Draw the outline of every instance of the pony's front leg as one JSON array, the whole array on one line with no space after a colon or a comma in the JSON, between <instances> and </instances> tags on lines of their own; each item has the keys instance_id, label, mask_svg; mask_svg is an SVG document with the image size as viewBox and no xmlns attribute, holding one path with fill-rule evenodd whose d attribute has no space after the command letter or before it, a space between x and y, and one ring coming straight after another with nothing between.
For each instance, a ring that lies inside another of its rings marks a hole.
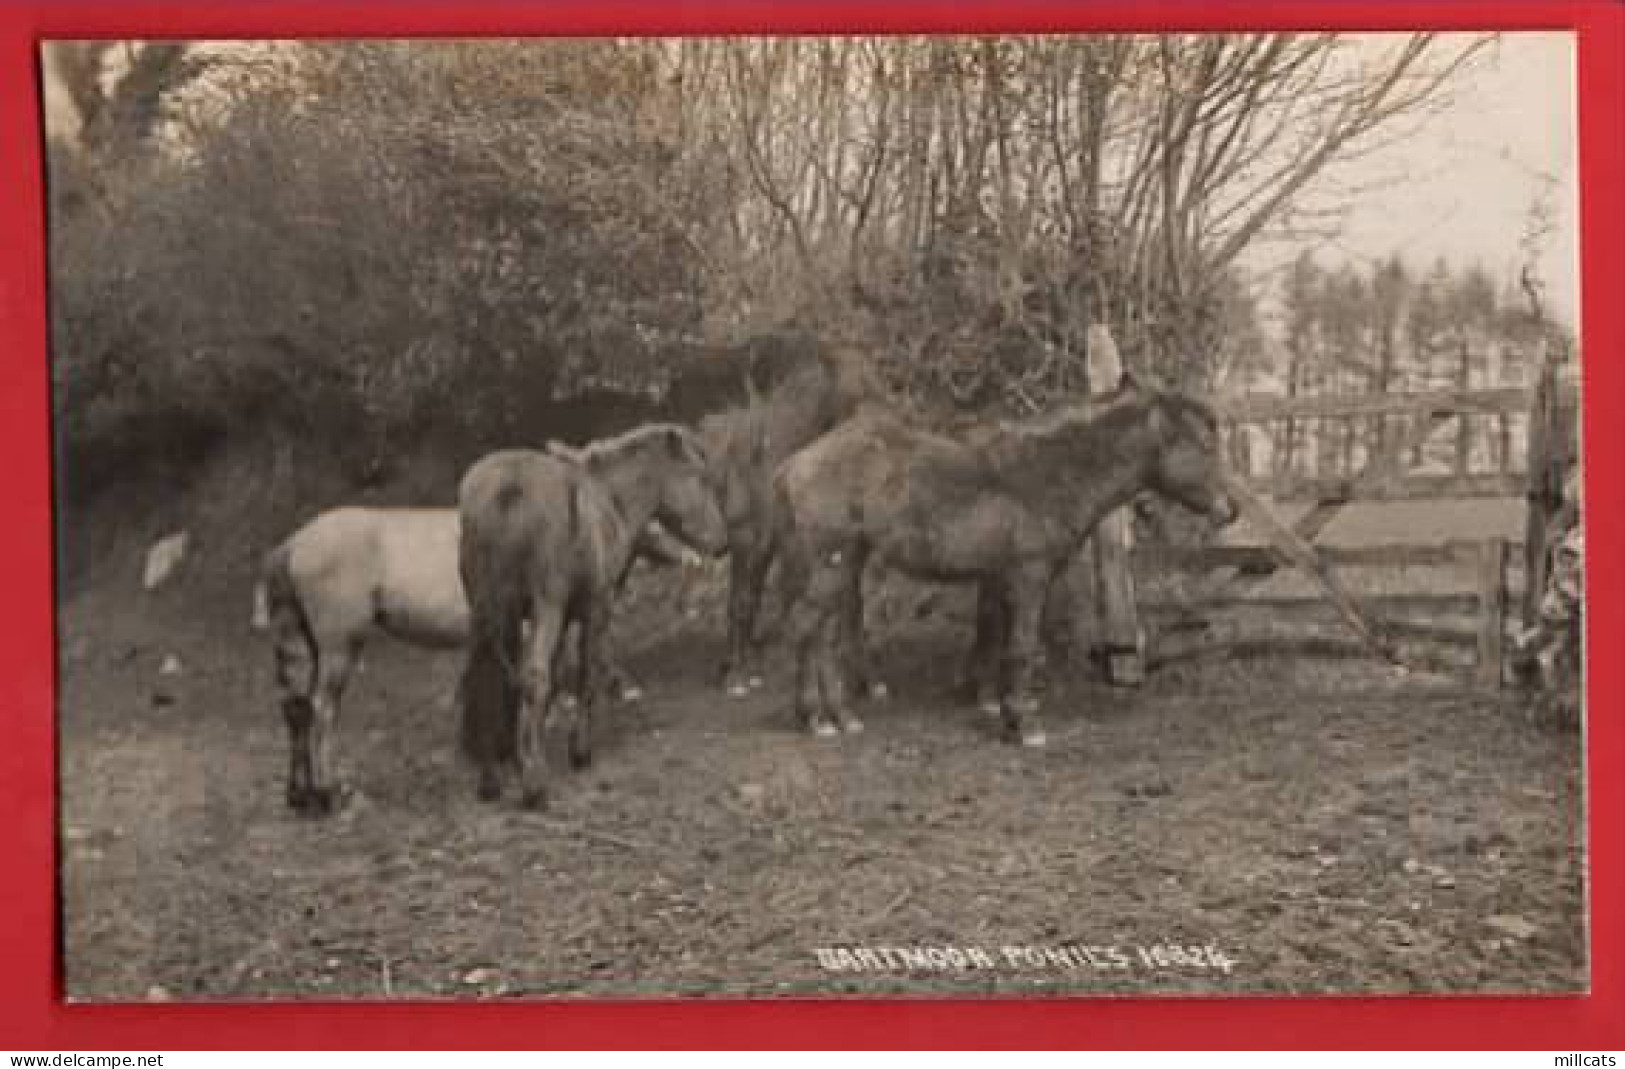
<instances>
[{"instance_id":1,"label":"pony's front leg","mask_svg":"<svg viewBox=\"0 0 1625 1069\"><path fill-rule=\"evenodd\" d=\"M730 697L741 698L763 685L759 667L756 663L755 630L767 574L771 563L771 554L754 540L740 538L735 542L730 557L729 609L728 633L729 651L722 684Z\"/></svg>"},{"instance_id":2,"label":"pony's front leg","mask_svg":"<svg viewBox=\"0 0 1625 1069\"><path fill-rule=\"evenodd\" d=\"M554 687L554 658L563 627L563 609L557 606L537 606L521 670L516 749L521 787L521 803L525 808L538 809L546 805L547 798L548 733L554 714L551 700Z\"/></svg>"},{"instance_id":3,"label":"pony's front leg","mask_svg":"<svg viewBox=\"0 0 1625 1069\"><path fill-rule=\"evenodd\" d=\"M1002 710L1001 696L1003 689L1001 656L1009 642L1010 612L1007 592L1003 583L992 579L985 579L979 584L975 618L975 634L961 678L963 686L967 687L980 710L990 716L999 716Z\"/></svg>"},{"instance_id":4,"label":"pony's front leg","mask_svg":"<svg viewBox=\"0 0 1625 1069\"><path fill-rule=\"evenodd\" d=\"M1041 624L1047 584L1045 575L1022 574L1010 583L1008 591L1009 632L1005 649L1007 683L1003 700L1003 722L1008 735L1026 747L1043 747L1048 739L1038 717L1040 705L1035 686L1041 639Z\"/></svg>"}]
</instances>

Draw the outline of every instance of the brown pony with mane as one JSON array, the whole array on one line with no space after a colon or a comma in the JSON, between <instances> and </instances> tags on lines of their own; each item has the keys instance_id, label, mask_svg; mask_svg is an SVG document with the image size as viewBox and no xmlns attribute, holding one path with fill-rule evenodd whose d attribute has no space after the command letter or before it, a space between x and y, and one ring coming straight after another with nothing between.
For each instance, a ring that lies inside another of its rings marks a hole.
<instances>
[{"instance_id":1,"label":"brown pony with mane","mask_svg":"<svg viewBox=\"0 0 1625 1069\"><path fill-rule=\"evenodd\" d=\"M468 470L459 486L459 569L471 612L471 639L460 688L463 750L477 766L481 798L500 797L503 768L516 764L524 806L545 805L550 736L563 732L572 765L590 761L593 718L602 676L604 640L615 590L632 560L637 533L656 518L683 541L705 552L720 552L727 536L705 453L693 432L673 424L654 424L562 456L514 449L485 456ZM576 705L553 701L562 638L572 624L578 627Z\"/></svg>"},{"instance_id":2,"label":"brown pony with mane","mask_svg":"<svg viewBox=\"0 0 1625 1069\"><path fill-rule=\"evenodd\" d=\"M785 460L842 422L870 399L881 395L872 371L859 355L841 347L827 347L796 355L777 369L777 379L763 392L752 387L748 404L702 417L698 428L719 486L728 533L729 562L728 647L722 682L730 696L742 697L762 684L756 628L767 577L778 552L779 523L772 483L774 474Z\"/></svg>"},{"instance_id":3,"label":"brown pony with mane","mask_svg":"<svg viewBox=\"0 0 1625 1069\"><path fill-rule=\"evenodd\" d=\"M1008 734L1033 747L1045 743L1033 683L1042 609L1049 587L1104 515L1149 489L1223 523L1235 518L1235 508L1224 489L1216 421L1211 408L1176 394L1143 390L1129 380L1115 403L1095 414L1093 406L1055 414L1017 432L992 433L977 445L915 428L887 412L859 415L794 456L780 470L775 481L798 598L787 629L797 658L796 713L820 736L862 729L848 706L855 606L860 606L863 572L870 560L925 580L977 583L1001 600L1008 614L1007 633L998 637L1002 662L1001 711Z\"/></svg>"}]
</instances>

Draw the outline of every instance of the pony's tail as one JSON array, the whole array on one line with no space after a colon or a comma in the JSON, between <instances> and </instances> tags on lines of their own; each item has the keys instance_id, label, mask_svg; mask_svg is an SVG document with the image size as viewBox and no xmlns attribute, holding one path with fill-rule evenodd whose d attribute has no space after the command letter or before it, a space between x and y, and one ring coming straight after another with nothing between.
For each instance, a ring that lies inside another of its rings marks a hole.
<instances>
[{"instance_id":1,"label":"pony's tail","mask_svg":"<svg viewBox=\"0 0 1625 1069\"><path fill-rule=\"evenodd\" d=\"M472 638L458 690L461 707L460 740L464 755L480 767L496 766L516 758L519 687L515 669L521 654L522 630L518 616L513 616L493 628L480 628Z\"/></svg>"},{"instance_id":2,"label":"pony's tail","mask_svg":"<svg viewBox=\"0 0 1625 1069\"><path fill-rule=\"evenodd\" d=\"M253 587L250 626L254 631L264 631L269 629L272 623L269 588L273 571L282 570L285 574L287 553L285 545L280 545L263 556L261 568Z\"/></svg>"},{"instance_id":3,"label":"pony's tail","mask_svg":"<svg viewBox=\"0 0 1625 1069\"><path fill-rule=\"evenodd\" d=\"M465 520L460 548L460 569L470 608L471 637L458 690L461 710L460 741L464 755L483 769L512 761L517 756L517 725L520 701L519 667L523 654L525 604L523 575L513 573L515 555L500 522L496 530Z\"/></svg>"},{"instance_id":4,"label":"pony's tail","mask_svg":"<svg viewBox=\"0 0 1625 1069\"><path fill-rule=\"evenodd\" d=\"M269 629L271 625L271 617L269 607L269 598L267 585L263 577L256 581L253 590L253 600L250 624L251 629L258 631L264 631Z\"/></svg>"},{"instance_id":5,"label":"pony's tail","mask_svg":"<svg viewBox=\"0 0 1625 1069\"><path fill-rule=\"evenodd\" d=\"M314 686L317 649L298 590L290 571L290 545L283 543L265 555L259 579L255 584L252 626L259 630L271 630L274 640L278 682L287 698L307 700Z\"/></svg>"}]
</instances>

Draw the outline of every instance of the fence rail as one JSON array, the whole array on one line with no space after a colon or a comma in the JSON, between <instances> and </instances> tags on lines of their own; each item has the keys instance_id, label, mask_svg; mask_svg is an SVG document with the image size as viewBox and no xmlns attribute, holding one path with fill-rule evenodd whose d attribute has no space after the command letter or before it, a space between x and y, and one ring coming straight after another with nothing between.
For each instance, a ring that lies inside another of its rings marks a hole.
<instances>
[{"instance_id":1,"label":"fence rail","mask_svg":"<svg viewBox=\"0 0 1625 1069\"><path fill-rule=\"evenodd\" d=\"M1194 595L1171 605L1147 604L1146 610L1166 632L1201 626L1200 611L1251 605L1296 613L1310 600L1281 598L1261 586L1282 567L1297 568L1368 652L1399 667L1420 666L1422 661L1401 651L1396 639L1426 636L1476 649L1476 680L1484 686L1500 686L1506 669L1509 604L1520 605L1528 624L1545 572L1546 528L1574 452L1578 389L1560 346L1542 343L1535 381L1528 386L1336 395L1242 395L1215 403L1236 461L1227 489L1265 545L1136 549L1132 561L1142 567L1204 572ZM1360 501L1388 502L1489 498L1527 501L1529 519L1520 554L1509 539L1326 548L1317 542L1348 505ZM1104 641L1097 652L1143 655L1147 633L1139 624L1129 560L1095 557L1096 589L1114 595L1098 598ZM1361 595L1343 577L1349 569L1390 565L1447 568L1459 571L1470 592ZM1406 611L1476 615L1475 626L1449 628L1396 617ZM1307 499L1313 505L1290 523L1283 522L1275 502ZM1250 472L1253 444L1267 443L1267 472ZM1518 572L1522 589L1514 601L1507 581ZM1114 681L1135 682L1135 676L1112 671ZM1238 433L1246 425L1264 435ZM1447 432L1454 444L1438 441Z\"/></svg>"},{"instance_id":2,"label":"fence rail","mask_svg":"<svg viewBox=\"0 0 1625 1069\"><path fill-rule=\"evenodd\" d=\"M1258 394L1244 395L1223 401L1220 406L1225 417L1236 422L1262 422L1268 420L1400 416L1421 416L1437 413L1490 414L1515 414L1529 412L1534 394L1530 388L1506 387L1492 389L1401 394L1366 394L1287 396Z\"/></svg>"},{"instance_id":3,"label":"fence rail","mask_svg":"<svg viewBox=\"0 0 1625 1069\"><path fill-rule=\"evenodd\" d=\"M1480 687L1500 687L1507 671L1507 638L1512 622L1507 611L1518 570L1509 539L1495 538L1427 544L1400 543L1357 547L1319 548L1318 555L1323 568L1420 567L1455 569L1466 590L1355 595L1356 608L1364 615L1378 610L1373 626L1383 644L1406 638L1475 648L1474 679ZM1306 610L1348 610L1314 595L1251 596L1219 592L1195 600L1167 599L1146 601L1146 614L1169 630L1187 630L1194 621L1205 626L1206 614L1222 610L1255 609L1300 615ZM1136 552L1136 565L1151 569L1202 572L1225 567L1240 569L1243 574L1275 567L1280 558L1275 548L1248 546L1213 546L1181 549L1162 547ZM1471 626L1401 618L1396 613L1421 611L1444 617L1471 617Z\"/></svg>"}]
</instances>

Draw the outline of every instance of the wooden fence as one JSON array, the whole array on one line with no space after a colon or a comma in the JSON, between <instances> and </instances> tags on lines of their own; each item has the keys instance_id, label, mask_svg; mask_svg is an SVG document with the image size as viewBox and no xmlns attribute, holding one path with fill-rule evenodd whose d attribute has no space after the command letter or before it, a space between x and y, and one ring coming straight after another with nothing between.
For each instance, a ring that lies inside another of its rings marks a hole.
<instances>
[{"instance_id":1,"label":"wooden fence","mask_svg":"<svg viewBox=\"0 0 1625 1069\"><path fill-rule=\"evenodd\" d=\"M1498 687L1506 676L1510 609L1521 606L1523 623L1531 622L1545 573L1546 529L1577 448L1578 391L1575 376L1548 357L1533 388L1503 388L1410 394L1235 398L1219 406L1232 441L1247 427L1299 421L1364 423L1367 444L1359 470L1328 473L1272 469L1254 474L1243 464L1233 490L1250 524L1266 540L1264 546L1222 546L1193 549L1148 548L1135 551L1136 567L1199 573L1193 588L1171 605L1113 599L1106 612L1106 635L1145 634L1139 611L1164 632L1187 630L1214 612L1245 606L1286 613L1329 604L1370 652L1396 665L1436 669L1441 665L1414 641L1425 639L1474 649L1472 678L1481 686ZM1527 501L1529 518L1520 555L1516 540L1502 537L1437 543L1408 542L1400 530L1392 543L1357 547L1321 547L1315 542L1349 505L1358 501L1441 500L1488 497ZM1342 579L1345 572L1376 568L1434 568L1469 580L1461 590L1358 594ZM1295 565L1312 583L1317 594L1287 598L1261 594L1261 587L1284 565ZM1500 440L1488 471L1473 465L1471 420L1492 420ZM1452 460L1446 471L1417 470L1429 442L1453 426L1456 434ZM1312 501L1310 507L1291 524L1283 523L1264 499ZM1400 608L1442 615L1469 613L1471 628L1401 617ZM1511 449L1513 422L1527 420L1525 449Z\"/></svg>"},{"instance_id":2,"label":"wooden fence","mask_svg":"<svg viewBox=\"0 0 1625 1069\"><path fill-rule=\"evenodd\" d=\"M1492 538L1429 544L1389 544L1355 547L1322 547L1318 558L1341 573L1429 569L1433 590L1370 590L1382 581L1359 583L1364 592L1356 596L1379 641L1406 667L1459 675L1458 661L1435 653L1428 647L1441 645L1471 652L1472 678L1480 686L1497 688L1508 675L1508 640L1517 620L1509 611L1512 593L1524 584L1509 539ZM1328 602L1316 588L1273 592L1232 584L1202 596L1199 603L1190 597L1143 598L1141 608L1159 637L1150 658L1153 664L1199 652L1212 642L1203 635L1214 618L1230 612L1302 623L1324 614ZM1196 548L1150 548L1137 553L1136 568L1160 574L1210 575L1223 569L1256 582L1278 570L1275 549L1263 546L1217 546ZM1276 638L1269 645L1289 652L1294 643ZM1306 645L1324 646L1321 635L1305 635ZM1196 638L1181 641L1180 634L1198 630Z\"/></svg>"}]
</instances>

